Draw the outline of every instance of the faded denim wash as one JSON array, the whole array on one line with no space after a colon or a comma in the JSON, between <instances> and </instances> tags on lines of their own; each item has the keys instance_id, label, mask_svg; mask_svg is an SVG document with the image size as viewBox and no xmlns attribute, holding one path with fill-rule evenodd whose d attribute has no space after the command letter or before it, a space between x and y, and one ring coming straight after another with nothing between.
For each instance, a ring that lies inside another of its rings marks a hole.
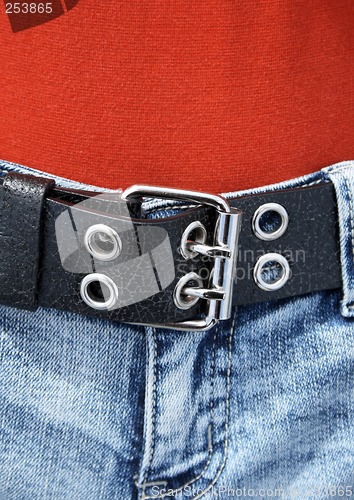
<instances>
[{"instance_id":1,"label":"faded denim wash","mask_svg":"<svg viewBox=\"0 0 354 500\"><path fill-rule=\"evenodd\" d=\"M302 178L241 193L228 193L225 197L305 185L325 181L334 183L338 200L343 290L315 293L295 298L239 307L230 319L207 332L189 333L120 324L42 308L34 313L1 306L0 381L0 500L131 500L157 498L202 499L247 497L314 498L349 498L354 492L354 265L354 162L344 162ZM147 200L144 207L149 217L161 217L173 213L173 205L159 200ZM3 175L10 170L51 176L6 162L0 162ZM61 186L84 187L68 180L55 178Z\"/></svg>"}]
</instances>

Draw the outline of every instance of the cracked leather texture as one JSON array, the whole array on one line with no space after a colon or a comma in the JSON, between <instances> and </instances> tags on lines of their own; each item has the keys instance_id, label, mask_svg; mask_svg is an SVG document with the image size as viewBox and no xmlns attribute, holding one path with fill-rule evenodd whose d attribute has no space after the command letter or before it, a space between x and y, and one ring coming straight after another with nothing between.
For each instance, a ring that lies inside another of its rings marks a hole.
<instances>
[{"instance_id":1,"label":"cracked leather texture","mask_svg":"<svg viewBox=\"0 0 354 500\"><path fill-rule=\"evenodd\" d=\"M313 186L247 196L233 200L231 204L243 210L242 228L239 239L237 274L235 282L233 300L234 304L242 304L266 301L305 294L313 291L340 288L341 284L341 275L339 237L339 231L335 193L332 183L326 183ZM257 260L262 255L268 253L278 253L284 256L289 262L291 273L289 280L282 288L276 291L265 291L257 286L253 277L253 270ZM252 229L252 221L255 211L265 203L278 203L286 209L289 219L287 230L280 238L272 241L264 241L256 237Z\"/></svg>"},{"instance_id":2,"label":"cracked leather texture","mask_svg":"<svg viewBox=\"0 0 354 500\"><path fill-rule=\"evenodd\" d=\"M154 220L132 220L102 213L81 213L80 208L73 207L76 230L76 246L66 261L62 264L58 249L58 241L69 236L68 227L63 226L63 233L56 236L55 225L61 216L67 212L68 207L57 201L48 199L45 204L44 219L43 259L42 260L39 301L40 305L111 320L146 323L163 323L167 321L180 321L202 312L201 303L187 311L179 309L175 306L173 299L173 291L180 278L189 272L199 270L203 265L201 258L185 261L179 253L179 245L183 232L190 223L196 220L201 220L212 234L212 228L215 221L205 210L196 208L187 213L164 219ZM96 310L87 305L82 299L80 293L80 285L83 278L93 272L102 273L110 277L118 287L119 295L117 307L108 311ZM97 223L106 225L115 230L122 238L122 252L114 261L106 262L91 259L83 243L83 236L89 226Z\"/></svg>"},{"instance_id":3,"label":"cracked leather texture","mask_svg":"<svg viewBox=\"0 0 354 500\"><path fill-rule=\"evenodd\" d=\"M0 191L0 201L1 205L0 216L0 303L11 306L31 310L36 310L37 288L39 268L41 233L41 220L42 208L46 193L50 186L54 185L54 181L29 175L20 174L14 172L7 175Z\"/></svg>"},{"instance_id":4,"label":"cracked leather texture","mask_svg":"<svg viewBox=\"0 0 354 500\"><path fill-rule=\"evenodd\" d=\"M129 205L130 217L126 217L126 206L93 193L56 188L51 189L44 203L42 213L42 232L38 230L39 225L40 196L46 184L34 177L32 181L23 175L24 186L15 188L15 195L6 187L16 181L5 181L0 190L2 209L0 249L2 286L0 302L7 305L33 309L33 284L38 276L38 305L95 317L118 321L159 324L182 321L203 313L206 303L201 300L192 309L182 310L177 308L173 300L173 293L178 280L191 271L199 272L203 278L210 276L213 261L201 256L186 261L179 252L182 234L190 223L199 220L205 225L208 235L208 245L212 243L217 214L212 208L198 207L168 218L152 220L138 219L140 202ZM234 304L242 304L289 297L319 290L338 288L341 284L338 227L334 189L330 182L314 186L246 196L229 201L231 205L244 211L239 242L237 273L234 289ZM273 292L261 290L254 282L253 269L258 256L271 252L278 252L289 260L292 276L282 289ZM258 207L269 202L280 203L289 213L289 227L282 237L273 241L262 241L253 234L251 220ZM82 279L90 273L100 273L110 277L118 288L118 302L109 310L94 310L81 299L80 288ZM103 262L89 254L84 244L85 231L93 224L103 224L115 230L122 239L122 252L114 261ZM9 264L12 254L26 256L21 268ZM41 250L34 255L32 248L38 248L38 234L41 234ZM16 232L9 240L13 223L11 215L16 219ZM25 299L26 289L30 289L30 298ZM40 255L40 268L36 267Z\"/></svg>"}]
</instances>

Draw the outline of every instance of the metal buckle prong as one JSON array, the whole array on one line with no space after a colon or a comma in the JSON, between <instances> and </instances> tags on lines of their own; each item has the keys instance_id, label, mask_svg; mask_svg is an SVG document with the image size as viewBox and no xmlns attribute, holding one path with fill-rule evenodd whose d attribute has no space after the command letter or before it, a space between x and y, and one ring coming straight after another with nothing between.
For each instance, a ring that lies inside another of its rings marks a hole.
<instances>
[{"instance_id":1,"label":"metal buckle prong","mask_svg":"<svg viewBox=\"0 0 354 500\"><path fill-rule=\"evenodd\" d=\"M201 298L207 300L225 300L226 296L225 291L222 289L196 288L198 287L187 287L182 290L184 294L192 296Z\"/></svg>"},{"instance_id":2,"label":"metal buckle prong","mask_svg":"<svg viewBox=\"0 0 354 500\"><path fill-rule=\"evenodd\" d=\"M198 243L191 241L187 241L187 246L188 250L194 251L202 255L214 258L231 259L232 253L229 248L225 247L215 246L209 246L204 244Z\"/></svg>"},{"instance_id":3,"label":"metal buckle prong","mask_svg":"<svg viewBox=\"0 0 354 500\"><path fill-rule=\"evenodd\" d=\"M129 188L122 193L122 199L126 200L130 197L151 197L193 202L200 205L210 206L217 210L218 216L213 246L209 246L202 243L188 241L190 249L201 254L210 256L215 259L210 288L206 289L202 287L186 287L182 290L184 294L208 300L208 306L205 318L188 320L175 323L155 324L150 326L190 331L205 331L213 327L219 319L228 319L231 314L232 296L234 279L236 267L238 240L241 224L242 211L238 209L231 207L225 199L216 195L201 193L192 191L140 185L136 185Z\"/></svg>"}]
</instances>

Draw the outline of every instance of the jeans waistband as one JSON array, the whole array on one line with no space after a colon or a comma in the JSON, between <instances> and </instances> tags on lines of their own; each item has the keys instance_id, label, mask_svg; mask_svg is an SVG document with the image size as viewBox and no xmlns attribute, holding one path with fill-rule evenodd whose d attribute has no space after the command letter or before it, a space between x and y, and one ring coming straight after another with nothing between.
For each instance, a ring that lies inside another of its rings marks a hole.
<instances>
[{"instance_id":1,"label":"jeans waistband","mask_svg":"<svg viewBox=\"0 0 354 500\"><path fill-rule=\"evenodd\" d=\"M222 193L226 199L233 199L250 195L300 187L310 186L331 181L335 189L337 201L340 235L340 253L343 287L343 298L341 311L344 316L350 317L354 316L354 244L353 199L354 177L353 171L354 162L349 161L336 164L309 175L272 185L239 192ZM11 171L30 174L55 180L58 185L63 187L78 188L85 190L109 192L111 190L103 190L98 187L90 186L47 174L33 169L7 162L1 161L0 166L2 176ZM185 204L179 204L174 201L170 201L155 199L146 199L143 205L143 209L149 218L168 216L176 212L176 208L186 208Z\"/></svg>"}]
</instances>

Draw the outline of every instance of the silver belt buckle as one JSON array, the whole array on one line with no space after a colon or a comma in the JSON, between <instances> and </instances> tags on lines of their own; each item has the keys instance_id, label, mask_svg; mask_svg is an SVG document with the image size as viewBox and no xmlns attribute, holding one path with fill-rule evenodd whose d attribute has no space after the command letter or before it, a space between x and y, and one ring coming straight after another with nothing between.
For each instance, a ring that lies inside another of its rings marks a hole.
<instances>
[{"instance_id":1,"label":"silver belt buckle","mask_svg":"<svg viewBox=\"0 0 354 500\"><path fill-rule=\"evenodd\" d=\"M238 240L241 224L242 213L239 209L231 207L227 201L220 196L185 190L173 189L140 185L134 185L123 192L122 199L141 197L148 197L193 202L199 205L210 206L217 210L218 216L214 236L214 246L209 246L202 242L195 242L185 241L185 251L194 252L212 257L215 261L212 273L210 288L196 287L188 287L187 283L192 279L186 274L185 284L182 279L176 286L174 299L178 301L181 292L189 296L201 298L208 301L206 316L200 319L187 320L175 323L153 324L149 326L188 331L205 331L211 328L220 320L230 319L231 313L233 286L236 269Z\"/></svg>"}]
</instances>

